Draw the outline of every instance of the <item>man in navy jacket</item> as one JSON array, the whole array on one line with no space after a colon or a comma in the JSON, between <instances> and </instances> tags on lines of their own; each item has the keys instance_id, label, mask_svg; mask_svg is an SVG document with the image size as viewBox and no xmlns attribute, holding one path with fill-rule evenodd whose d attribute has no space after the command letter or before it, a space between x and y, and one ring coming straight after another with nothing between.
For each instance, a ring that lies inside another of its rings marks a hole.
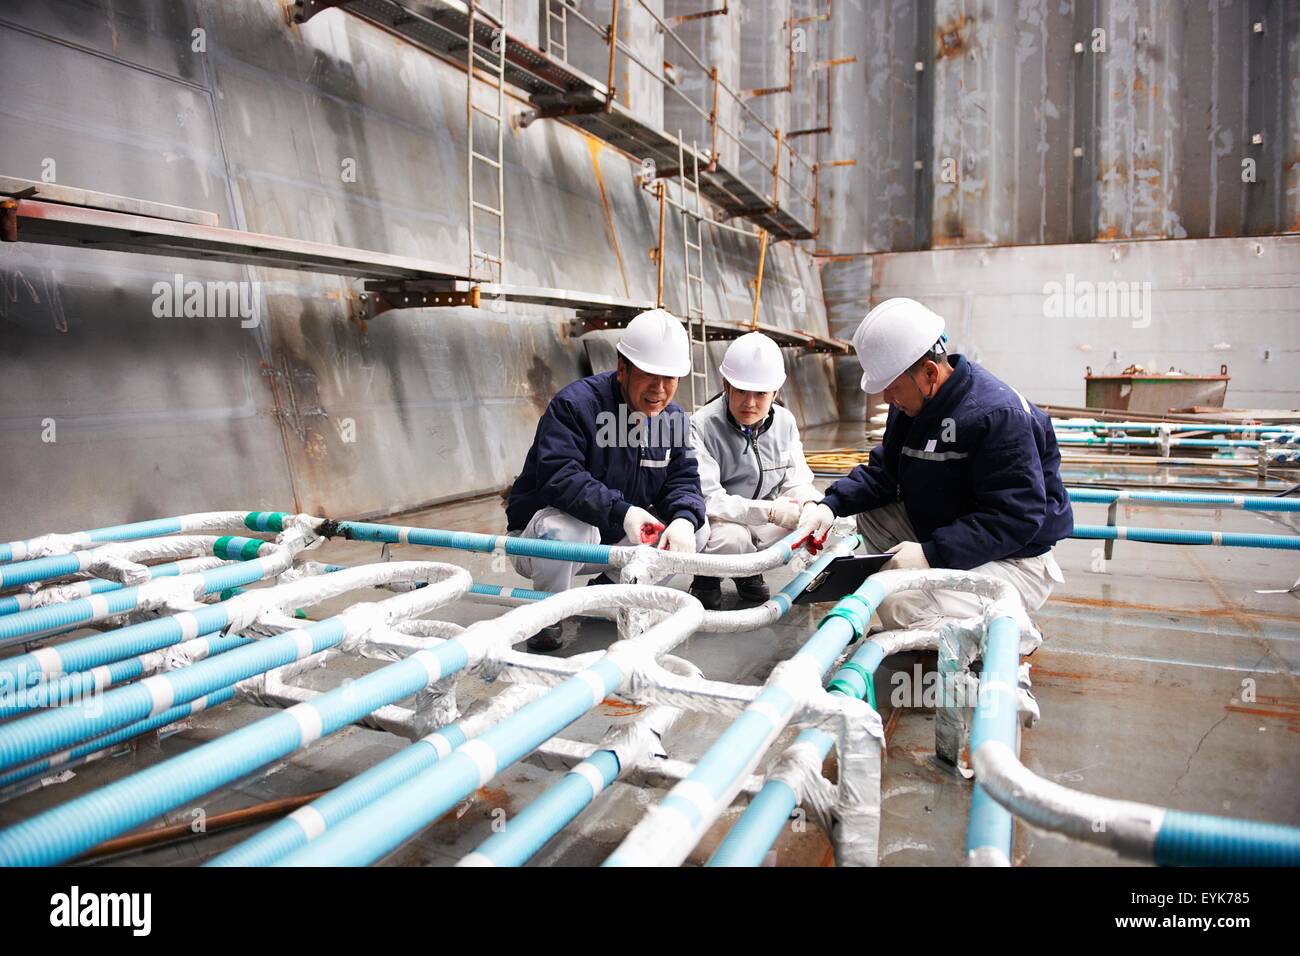
<instances>
[{"instance_id":1,"label":"man in navy jacket","mask_svg":"<svg viewBox=\"0 0 1300 956\"><path fill-rule=\"evenodd\" d=\"M585 378L564 387L550 402L506 503L508 533L579 543L655 544L667 550L694 552L707 541L708 531L696 460L691 452L688 414L673 401L679 377L690 373L690 350L685 328L670 313L656 309L640 314L630 322L618 344L618 369ZM599 572L600 567L542 559L511 557L517 572L532 579L535 590L560 591L571 587L575 574ZM547 650L560 646L558 624L529 641L532 650Z\"/></svg>"},{"instance_id":2,"label":"man in navy jacket","mask_svg":"<svg viewBox=\"0 0 1300 956\"><path fill-rule=\"evenodd\" d=\"M872 309L855 334L854 343L864 370L862 390L882 394L891 405L882 443L872 450L868 461L831 486L820 503L807 505L801 521L821 537L837 516L857 515L858 528L868 548L895 553L885 569L969 569L1004 579L1017 588L1028 610L1037 610L1063 576L1052 554L1053 545L1073 531L1072 507L1059 474L1060 455L1050 418L1016 391L964 356L947 354L943 342L943 319L912 299L891 299ZM900 592L885 601L879 611L884 627L932 626L940 618L978 615L981 602L975 596L952 591Z\"/></svg>"}]
</instances>

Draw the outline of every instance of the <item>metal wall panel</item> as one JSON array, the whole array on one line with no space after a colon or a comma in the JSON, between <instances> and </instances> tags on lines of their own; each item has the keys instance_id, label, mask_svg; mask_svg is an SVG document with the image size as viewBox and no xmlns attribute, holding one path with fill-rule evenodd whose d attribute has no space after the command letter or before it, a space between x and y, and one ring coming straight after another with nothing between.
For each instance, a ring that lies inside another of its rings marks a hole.
<instances>
[{"instance_id":1,"label":"metal wall panel","mask_svg":"<svg viewBox=\"0 0 1300 956\"><path fill-rule=\"evenodd\" d=\"M1076 244L887 254L873 257L872 303L897 295L915 297L946 317L952 348L969 354L1035 402L1080 406L1084 399L1083 371L1117 372L1132 362L1163 371L1173 366L1193 374L1215 373L1226 363L1232 378L1226 401L1231 407L1294 408L1300 405L1295 369L1300 357L1300 334L1295 291L1300 284L1300 237ZM1108 292L1088 301L1083 284L1137 283L1127 316ZM1065 290L1073 290L1073 305L1062 308Z\"/></svg>"},{"instance_id":2,"label":"metal wall panel","mask_svg":"<svg viewBox=\"0 0 1300 956\"><path fill-rule=\"evenodd\" d=\"M6 451L0 471L9 491L0 537L213 508L300 508L330 514L385 513L504 486L513 477L548 398L586 370L584 351L568 337L568 313L531 307L394 311L360 323L359 281L328 276L21 244L0 246L0 425ZM214 211L223 225L415 256L463 273L466 267L465 73L356 18L332 10L291 28L282 4L248 0L187 4L68 2L6 4L0 28L0 112L10 133L0 143L0 172L40 180L44 156L56 157L59 183ZM637 163L561 122L543 121L506 134L507 281L654 299L657 204L636 182ZM256 328L241 328L238 319L156 318L153 287L179 273L186 279L255 282ZM786 244L769 251L762 321L826 330L820 290L810 257ZM756 251L740 239L710 251L710 315L748 316ZM819 358L799 364L797 392L830 396L829 362ZM806 313L794 322L783 289L806 288ZM833 399L802 403L823 421L835 416ZM680 286L680 231L667 259ZM191 52L192 30L204 30L206 52ZM47 417L55 419L55 442L42 441Z\"/></svg>"}]
</instances>

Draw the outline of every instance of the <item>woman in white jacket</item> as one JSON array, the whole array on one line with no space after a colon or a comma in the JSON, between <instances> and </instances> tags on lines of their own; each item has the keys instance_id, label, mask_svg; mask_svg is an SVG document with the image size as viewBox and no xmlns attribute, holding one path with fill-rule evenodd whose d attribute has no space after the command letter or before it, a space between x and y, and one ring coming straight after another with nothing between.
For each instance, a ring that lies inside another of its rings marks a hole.
<instances>
[{"instance_id":1,"label":"woman in white jacket","mask_svg":"<svg viewBox=\"0 0 1300 956\"><path fill-rule=\"evenodd\" d=\"M711 533L702 553L750 553L770 546L797 526L802 504L822 499L805 459L794 415L774 400L787 375L779 346L764 334L753 332L736 339L727 350L721 369L724 392L692 414L691 431ZM697 574L690 590L708 610L717 610L722 604L721 579ZM769 591L761 575L735 579L737 593L744 603L762 603L770 598Z\"/></svg>"}]
</instances>

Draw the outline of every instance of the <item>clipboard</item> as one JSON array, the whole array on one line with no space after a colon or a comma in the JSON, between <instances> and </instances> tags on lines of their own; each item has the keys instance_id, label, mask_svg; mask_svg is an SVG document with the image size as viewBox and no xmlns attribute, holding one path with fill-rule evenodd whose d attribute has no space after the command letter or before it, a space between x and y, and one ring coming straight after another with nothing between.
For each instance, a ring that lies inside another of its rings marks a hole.
<instances>
[{"instance_id":1,"label":"clipboard","mask_svg":"<svg viewBox=\"0 0 1300 956\"><path fill-rule=\"evenodd\" d=\"M860 555L847 555L834 558L826 568L822 570L794 600L793 604L807 604L836 601L857 590L868 576L874 573L895 556L892 552Z\"/></svg>"}]
</instances>

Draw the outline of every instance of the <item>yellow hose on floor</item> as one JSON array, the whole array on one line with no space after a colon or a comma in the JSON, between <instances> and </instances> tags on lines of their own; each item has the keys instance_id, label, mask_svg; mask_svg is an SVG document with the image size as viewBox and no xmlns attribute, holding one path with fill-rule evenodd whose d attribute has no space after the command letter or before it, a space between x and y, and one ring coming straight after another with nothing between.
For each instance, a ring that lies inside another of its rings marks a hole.
<instances>
[{"instance_id":1,"label":"yellow hose on floor","mask_svg":"<svg viewBox=\"0 0 1300 956\"><path fill-rule=\"evenodd\" d=\"M805 451L805 457L809 467L818 474L839 473L846 474L858 465L866 463L869 458L869 449L845 447L818 451Z\"/></svg>"}]
</instances>

